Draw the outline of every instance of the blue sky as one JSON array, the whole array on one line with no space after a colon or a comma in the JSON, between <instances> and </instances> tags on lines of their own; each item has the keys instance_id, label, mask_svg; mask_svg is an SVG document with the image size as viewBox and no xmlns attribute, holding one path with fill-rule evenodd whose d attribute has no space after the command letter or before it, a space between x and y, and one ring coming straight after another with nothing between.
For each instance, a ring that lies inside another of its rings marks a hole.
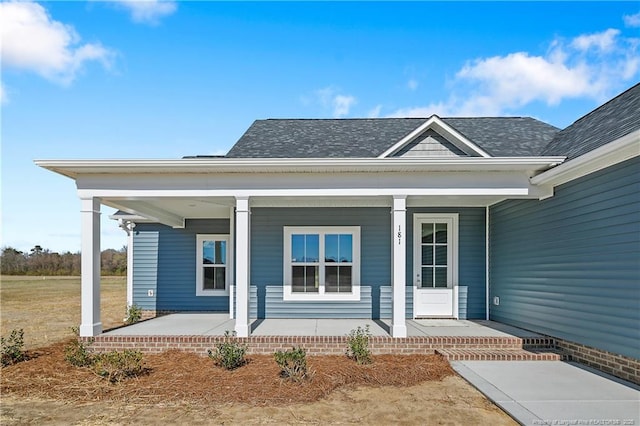
<instances>
[{"instance_id":1,"label":"blue sky","mask_svg":"<svg viewBox=\"0 0 640 426\"><path fill-rule=\"evenodd\" d=\"M33 159L175 158L197 154L224 154L255 119L414 116L531 116L562 128L640 80L640 8L637 2L510 2L306 3L75 1L71 2L0 2L2 48L1 100L2 230L0 245L27 251L37 244L55 251L77 251L80 247L79 203L73 181L34 166ZM103 206L102 248L121 248L127 237L107 216L114 211Z\"/></svg>"}]
</instances>

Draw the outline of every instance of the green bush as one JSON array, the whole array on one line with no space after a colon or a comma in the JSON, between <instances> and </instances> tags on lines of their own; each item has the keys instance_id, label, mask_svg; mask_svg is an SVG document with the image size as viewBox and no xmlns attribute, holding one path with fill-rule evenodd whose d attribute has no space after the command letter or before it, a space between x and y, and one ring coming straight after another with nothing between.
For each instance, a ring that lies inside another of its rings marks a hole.
<instances>
[{"instance_id":1,"label":"green bush","mask_svg":"<svg viewBox=\"0 0 640 426\"><path fill-rule=\"evenodd\" d=\"M142 318L142 308L134 304L129 306L128 306L126 315L127 315L124 320L125 325L130 325L139 322Z\"/></svg>"},{"instance_id":2,"label":"green bush","mask_svg":"<svg viewBox=\"0 0 640 426\"><path fill-rule=\"evenodd\" d=\"M8 338L0 337L1 355L1 363L3 367L20 362L26 359L26 355L24 351L24 333L23 329L13 329Z\"/></svg>"},{"instance_id":3,"label":"green bush","mask_svg":"<svg viewBox=\"0 0 640 426\"><path fill-rule=\"evenodd\" d=\"M94 360L93 369L98 375L107 379L112 383L119 382L127 378L140 376L148 370L145 367L142 353L137 350L125 350L121 352L115 351L95 355Z\"/></svg>"},{"instance_id":4,"label":"green bush","mask_svg":"<svg viewBox=\"0 0 640 426\"><path fill-rule=\"evenodd\" d=\"M87 347L92 344L93 340L91 339L88 344L87 344L79 339L79 331L78 327L72 327L71 330L77 337L69 343L64 349L65 356L65 360L75 367L90 367L94 362L93 355L88 351Z\"/></svg>"},{"instance_id":5,"label":"green bush","mask_svg":"<svg viewBox=\"0 0 640 426\"><path fill-rule=\"evenodd\" d=\"M372 355L369 346L369 339L371 335L368 324L365 328L359 326L355 329L350 331L348 338L348 347L346 353L348 357L356 361L356 363L361 365L366 364L370 364L372 361Z\"/></svg>"},{"instance_id":6,"label":"green bush","mask_svg":"<svg viewBox=\"0 0 640 426\"><path fill-rule=\"evenodd\" d=\"M312 375L307 366L306 351L301 347L294 347L290 350L282 351L277 351L274 355L275 360L281 370L280 374L283 378L297 382L301 382L307 379L311 379Z\"/></svg>"},{"instance_id":7,"label":"green bush","mask_svg":"<svg viewBox=\"0 0 640 426\"><path fill-rule=\"evenodd\" d=\"M224 341L216 344L215 350L208 349L208 356L215 361L216 364L228 370L232 370L246 364L245 353L246 355L247 345L242 345L235 340L235 332L225 331Z\"/></svg>"}]
</instances>

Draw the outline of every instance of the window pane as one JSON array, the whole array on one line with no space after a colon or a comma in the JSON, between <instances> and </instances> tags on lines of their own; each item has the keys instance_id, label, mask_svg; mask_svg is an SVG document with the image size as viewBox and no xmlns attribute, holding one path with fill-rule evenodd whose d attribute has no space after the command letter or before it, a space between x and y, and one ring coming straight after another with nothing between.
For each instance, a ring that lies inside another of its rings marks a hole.
<instances>
[{"instance_id":1,"label":"window pane","mask_svg":"<svg viewBox=\"0 0 640 426\"><path fill-rule=\"evenodd\" d=\"M436 246L435 249L435 264L438 265L447 265L447 246Z\"/></svg>"},{"instance_id":2,"label":"window pane","mask_svg":"<svg viewBox=\"0 0 640 426\"><path fill-rule=\"evenodd\" d=\"M217 290L225 290L226 288L226 268L224 267L218 267L214 268L211 268L215 270L215 279L214 288Z\"/></svg>"},{"instance_id":3,"label":"window pane","mask_svg":"<svg viewBox=\"0 0 640 426\"><path fill-rule=\"evenodd\" d=\"M424 288L432 288L433 286L433 268L429 267L423 267L422 270L422 274L421 287Z\"/></svg>"},{"instance_id":4,"label":"window pane","mask_svg":"<svg viewBox=\"0 0 640 426\"><path fill-rule=\"evenodd\" d=\"M226 241L205 240L202 244L203 244L203 258L202 260L203 264L226 264Z\"/></svg>"},{"instance_id":5,"label":"window pane","mask_svg":"<svg viewBox=\"0 0 640 426\"><path fill-rule=\"evenodd\" d=\"M339 292L338 277L338 273L339 267L335 266L327 266L325 269L325 292Z\"/></svg>"},{"instance_id":6,"label":"window pane","mask_svg":"<svg viewBox=\"0 0 640 426\"><path fill-rule=\"evenodd\" d=\"M422 226L422 243L433 243L433 239L434 225L431 223L423 223Z\"/></svg>"},{"instance_id":7,"label":"window pane","mask_svg":"<svg viewBox=\"0 0 640 426\"><path fill-rule=\"evenodd\" d=\"M353 260L352 246L353 244L353 238L351 234L342 234L339 236L340 248L339 254L340 256L340 263L351 263Z\"/></svg>"},{"instance_id":8,"label":"window pane","mask_svg":"<svg viewBox=\"0 0 640 426\"><path fill-rule=\"evenodd\" d=\"M305 249L304 245L305 239L305 235L295 234L291 236L291 262L303 262Z\"/></svg>"},{"instance_id":9,"label":"window pane","mask_svg":"<svg viewBox=\"0 0 640 426\"><path fill-rule=\"evenodd\" d=\"M215 269L217 268L206 267L201 269L203 269L203 290L214 290L215 288Z\"/></svg>"},{"instance_id":10,"label":"window pane","mask_svg":"<svg viewBox=\"0 0 640 426\"><path fill-rule=\"evenodd\" d=\"M440 288L446 288L447 286L447 269L446 267L443 267L439 268L435 268L435 287Z\"/></svg>"},{"instance_id":11,"label":"window pane","mask_svg":"<svg viewBox=\"0 0 640 426\"><path fill-rule=\"evenodd\" d=\"M436 240L435 238L436 243L447 243L447 224L445 223L437 223L435 224L436 236Z\"/></svg>"},{"instance_id":12,"label":"window pane","mask_svg":"<svg viewBox=\"0 0 640 426\"><path fill-rule=\"evenodd\" d=\"M427 245L423 246L422 247L422 265L433 265L433 246Z\"/></svg>"},{"instance_id":13,"label":"window pane","mask_svg":"<svg viewBox=\"0 0 640 426\"><path fill-rule=\"evenodd\" d=\"M339 262L340 256L339 235L335 234L326 234L325 237L325 262L334 263Z\"/></svg>"},{"instance_id":14,"label":"window pane","mask_svg":"<svg viewBox=\"0 0 640 426\"><path fill-rule=\"evenodd\" d=\"M292 292L311 292L318 293L318 266L292 266Z\"/></svg>"},{"instance_id":15,"label":"window pane","mask_svg":"<svg viewBox=\"0 0 640 426\"><path fill-rule=\"evenodd\" d=\"M304 236L306 239L305 244L305 262L318 262L320 258L319 255L319 234L309 234Z\"/></svg>"},{"instance_id":16,"label":"window pane","mask_svg":"<svg viewBox=\"0 0 640 426\"><path fill-rule=\"evenodd\" d=\"M352 292L352 266L327 266L325 269L325 290L327 293L344 292Z\"/></svg>"}]
</instances>

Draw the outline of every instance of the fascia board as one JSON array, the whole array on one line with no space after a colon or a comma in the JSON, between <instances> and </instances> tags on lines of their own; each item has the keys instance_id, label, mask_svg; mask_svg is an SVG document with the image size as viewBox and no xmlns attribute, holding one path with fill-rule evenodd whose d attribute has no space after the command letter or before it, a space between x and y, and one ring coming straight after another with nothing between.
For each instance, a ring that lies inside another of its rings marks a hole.
<instances>
[{"instance_id":1,"label":"fascia board","mask_svg":"<svg viewBox=\"0 0 640 426\"><path fill-rule=\"evenodd\" d=\"M214 159L142 160L36 160L34 164L49 170L74 179L81 175L110 174L128 175L135 174L204 174L227 173L300 173L309 172L319 173L348 172L399 172L422 171L472 171L495 170L544 170L562 163L565 157L465 157L443 158L387 158L309 159Z\"/></svg>"},{"instance_id":2,"label":"fascia board","mask_svg":"<svg viewBox=\"0 0 640 426\"><path fill-rule=\"evenodd\" d=\"M433 115L421 125L392 146L380 155L377 158L385 158L397 151L430 128L438 129L442 133L446 133L450 138L464 146L469 150L477 154L482 157L488 158L492 157L488 153L462 135L446 123L436 115Z\"/></svg>"},{"instance_id":3,"label":"fascia board","mask_svg":"<svg viewBox=\"0 0 640 426\"><path fill-rule=\"evenodd\" d=\"M640 130L635 131L601 147L595 149L581 156L543 172L531 178L531 183L535 185L550 185L557 186L562 184L616 164L640 155Z\"/></svg>"}]
</instances>

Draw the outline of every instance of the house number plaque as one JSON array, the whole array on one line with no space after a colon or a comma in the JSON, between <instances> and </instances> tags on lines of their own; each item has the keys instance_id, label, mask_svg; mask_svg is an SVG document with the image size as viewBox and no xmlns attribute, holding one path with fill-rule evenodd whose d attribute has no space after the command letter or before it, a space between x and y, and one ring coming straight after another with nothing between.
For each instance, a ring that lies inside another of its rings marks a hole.
<instances>
[{"instance_id":1,"label":"house number plaque","mask_svg":"<svg viewBox=\"0 0 640 426\"><path fill-rule=\"evenodd\" d=\"M397 235L398 239L398 243L399 245L401 244L402 232L400 225L399 224Z\"/></svg>"}]
</instances>

